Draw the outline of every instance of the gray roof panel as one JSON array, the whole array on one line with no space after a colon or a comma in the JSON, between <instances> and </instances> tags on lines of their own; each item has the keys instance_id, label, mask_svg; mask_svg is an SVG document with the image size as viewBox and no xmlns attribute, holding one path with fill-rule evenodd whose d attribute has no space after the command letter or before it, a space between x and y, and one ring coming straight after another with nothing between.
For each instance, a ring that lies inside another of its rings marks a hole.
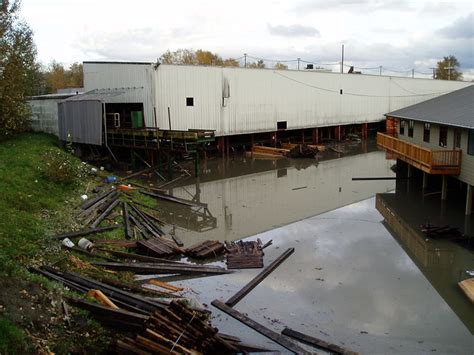
<instances>
[{"instance_id":1,"label":"gray roof panel","mask_svg":"<svg viewBox=\"0 0 474 355\"><path fill-rule=\"evenodd\" d=\"M462 89L410 106L386 114L386 116L442 124L467 128L474 128L474 84Z\"/></svg>"}]
</instances>

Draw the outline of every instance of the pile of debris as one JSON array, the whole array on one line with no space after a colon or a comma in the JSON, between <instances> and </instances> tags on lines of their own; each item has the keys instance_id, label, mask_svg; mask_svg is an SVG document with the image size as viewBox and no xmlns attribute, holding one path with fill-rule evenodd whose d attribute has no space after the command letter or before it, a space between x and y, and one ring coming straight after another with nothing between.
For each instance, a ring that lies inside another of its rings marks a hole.
<instances>
[{"instance_id":1,"label":"pile of debris","mask_svg":"<svg viewBox=\"0 0 474 355\"><path fill-rule=\"evenodd\" d=\"M434 239L441 239L455 242L468 248L474 249L474 238L462 233L457 227L453 227L448 225L435 225L427 223L420 226L420 230L429 238Z\"/></svg>"},{"instance_id":2,"label":"pile of debris","mask_svg":"<svg viewBox=\"0 0 474 355\"><path fill-rule=\"evenodd\" d=\"M313 148L305 144L299 144L290 149L290 150L286 155L287 157L292 158L315 158L318 152L318 149Z\"/></svg>"}]
</instances>

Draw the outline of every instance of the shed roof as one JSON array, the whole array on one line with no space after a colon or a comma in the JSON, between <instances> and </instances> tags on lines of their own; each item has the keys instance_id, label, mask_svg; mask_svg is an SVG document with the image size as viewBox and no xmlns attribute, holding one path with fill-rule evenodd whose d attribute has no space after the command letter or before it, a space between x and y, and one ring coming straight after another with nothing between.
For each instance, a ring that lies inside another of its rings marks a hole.
<instances>
[{"instance_id":1,"label":"shed roof","mask_svg":"<svg viewBox=\"0 0 474 355\"><path fill-rule=\"evenodd\" d=\"M87 92L83 94L71 96L64 101L97 101L106 102L112 98L115 98L137 89L143 89L141 88L123 88L121 89L98 89Z\"/></svg>"},{"instance_id":2,"label":"shed roof","mask_svg":"<svg viewBox=\"0 0 474 355\"><path fill-rule=\"evenodd\" d=\"M469 86L435 98L410 106L385 114L387 116L447 125L468 128L474 128L474 85Z\"/></svg>"}]
</instances>

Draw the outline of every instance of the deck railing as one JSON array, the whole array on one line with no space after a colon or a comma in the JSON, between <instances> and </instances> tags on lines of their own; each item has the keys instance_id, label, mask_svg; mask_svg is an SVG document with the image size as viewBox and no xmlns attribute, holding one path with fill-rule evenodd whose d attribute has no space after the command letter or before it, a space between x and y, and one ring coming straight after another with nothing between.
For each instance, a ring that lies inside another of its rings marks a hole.
<instances>
[{"instance_id":1,"label":"deck railing","mask_svg":"<svg viewBox=\"0 0 474 355\"><path fill-rule=\"evenodd\" d=\"M391 136L381 133L377 133L377 145L381 148L395 155L399 158L428 173L441 174L459 174L461 170L461 150L433 150L413 144L407 142Z\"/></svg>"}]
</instances>

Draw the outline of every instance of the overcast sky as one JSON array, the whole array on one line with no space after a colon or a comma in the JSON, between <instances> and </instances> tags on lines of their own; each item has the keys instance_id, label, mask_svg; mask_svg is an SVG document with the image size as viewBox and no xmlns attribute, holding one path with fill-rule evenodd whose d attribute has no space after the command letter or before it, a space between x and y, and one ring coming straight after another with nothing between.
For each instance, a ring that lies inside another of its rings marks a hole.
<instances>
[{"instance_id":1,"label":"overcast sky","mask_svg":"<svg viewBox=\"0 0 474 355\"><path fill-rule=\"evenodd\" d=\"M470 0L443 1L367 0L257 0L221 1L201 0L197 1L93 0L23 0L22 15L33 30L40 60L45 64L54 59L67 64L77 61L102 60L155 61L164 51L182 48L204 49L216 52L224 57L242 57L244 52L251 56L271 59L292 60L298 58L324 64L325 68L338 70L338 65L326 65L341 61L341 45L345 44L345 63L365 68L383 66L383 74L400 74L389 70L405 71L408 76L414 67L419 77L429 72L443 56L455 55L460 62L465 79L474 80L474 2ZM379 73L379 69L361 71L368 73ZM288 62L290 67L297 63Z\"/></svg>"}]
</instances>

